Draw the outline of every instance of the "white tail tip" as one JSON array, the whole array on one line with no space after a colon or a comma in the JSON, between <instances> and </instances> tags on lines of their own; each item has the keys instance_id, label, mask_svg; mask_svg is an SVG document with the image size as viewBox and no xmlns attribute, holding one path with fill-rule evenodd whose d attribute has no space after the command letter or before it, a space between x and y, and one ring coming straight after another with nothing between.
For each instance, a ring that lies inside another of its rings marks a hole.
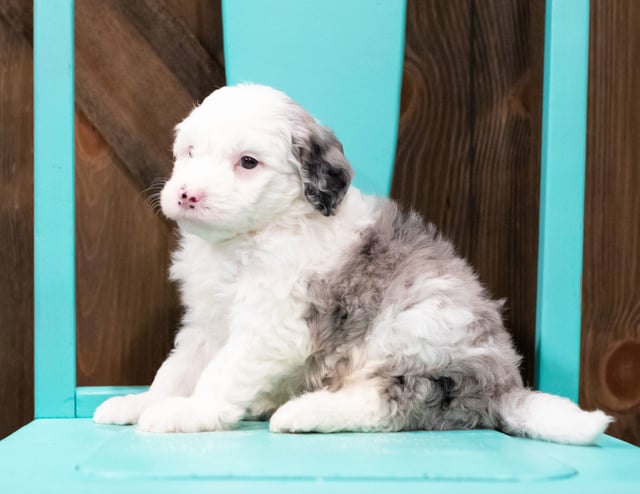
<instances>
[{"instance_id":1,"label":"white tail tip","mask_svg":"<svg viewBox=\"0 0 640 494\"><path fill-rule=\"evenodd\" d=\"M581 409L569 399L557 396L525 389L519 389L506 394L500 402L500 410L502 417L504 430L511 434L561 443L580 445L592 445L614 419L599 410L588 412Z\"/></svg>"}]
</instances>

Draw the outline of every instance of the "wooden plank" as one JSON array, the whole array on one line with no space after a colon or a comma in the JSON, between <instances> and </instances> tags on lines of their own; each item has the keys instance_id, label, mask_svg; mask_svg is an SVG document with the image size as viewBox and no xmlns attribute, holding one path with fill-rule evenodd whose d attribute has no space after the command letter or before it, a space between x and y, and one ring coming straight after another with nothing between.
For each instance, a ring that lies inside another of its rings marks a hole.
<instances>
[{"instance_id":1,"label":"wooden plank","mask_svg":"<svg viewBox=\"0 0 640 494\"><path fill-rule=\"evenodd\" d=\"M186 27L158 2L137 3L134 7L111 1L105 5L79 0L76 4L78 53L77 66L81 76L77 81L80 103L84 103L111 137L108 145L90 122L81 115L77 118L78 194L78 382L85 385L148 383L168 351L177 322L179 310L176 293L165 278L172 236L170 226L153 214L140 189L147 187L159 175L166 174L171 165L170 151L173 126L189 112L194 101L221 83L221 72ZM20 399L1 400L4 408L12 404L18 411L5 411L4 435L30 418L32 413L32 331L21 332L19 336L5 331L2 350L27 353L18 360L2 355L0 361L11 363L2 369L11 375L3 379L2 391L14 390L24 385L30 392L20 392ZM11 231L17 230L16 222L27 227L25 231L18 229L22 242L14 236L3 237L13 246L4 252L16 253L5 258L24 285L15 286L15 279L9 276L2 285L2 302L11 303L18 311L1 311L17 322L10 327L21 328L20 319L26 319L31 325L32 303L30 297L19 297L23 304L14 305L14 297L4 296L5 289L31 290L31 261L14 262L18 253L30 254L30 249L19 249L20 244L31 244L31 208L11 217ZM15 39L2 53L12 57L16 38L28 53L33 30L31 2L8 0L0 4L3 31ZM12 181L6 181L13 191L2 198L31 198L30 181L28 194ZM5 72L11 87L31 88L31 82ZM204 18L219 19L219 6L200 5L198 13L210 13ZM26 106L12 100L31 123L31 91ZM146 24L134 16L141 15L142 8L154 23ZM130 160L127 167L109 146ZM185 49L191 53L178 60L175 54ZM20 142L5 131L4 135L13 144ZM173 71L180 71L189 76L174 77ZM220 26L211 25L210 31L220 33ZM14 124L2 126L3 130L16 129ZM13 146L3 146L3 151L10 154ZM16 93L8 90L1 94L11 97ZM1 66L14 69L13 61ZM222 46L210 50L222 54ZM104 42L118 37L120 43ZM16 385L18 370L23 374ZM32 179L23 173L18 177Z\"/></svg>"},{"instance_id":2,"label":"wooden plank","mask_svg":"<svg viewBox=\"0 0 640 494\"><path fill-rule=\"evenodd\" d=\"M76 6L76 72L77 102L88 117L104 136L142 189L150 185L155 178L169 173L171 166L170 144L173 126L187 114L193 102L190 95L157 55L149 44L110 2L102 2L98 0L80 0Z\"/></svg>"},{"instance_id":3,"label":"wooden plank","mask_svg":"<svg viewBox=\"0 0 640 494\"><path fill-rule=\"evenodd\" d=\"M613 3L605 0L592 0L587 157L585 237L583 283L583 324L580 402L587 407L602 407L617 418L608 431L640 446L640 194L640 141L637 136L640 131L640 33L637 28L640 23L640 3L634 0L620 0Z\"/></svg>"},{"instance_id":4,"label":"wooden plank","mask_svg":"<svg viewBox=\"0 0 640 494\"><path fill-rule=\"evenodd\" d=\"M187 2L183 0L165 0L167 8L186 25L189 30L197 39L202 47L215 62L218 66L224 70L224 55L221 10L221 4L219 0L214 1L210 0L191 0Z\"/></svg>"},{"instance_id":5,"label":"wooden plank","mask_svg":"<svg viewBox=\"0 0 640 494\"><path fill-rule=\"evenodd\" d=\"M0 358L0 439L33 418L33 193L32 189L33 179L32 163L33 157L33 122L32 49L22 34L4 15L0 16L0 253Z\"/></svg>"},{"instance_id":6,"label":"wooden plank","mask_svg":"<svg viewBox=\"0 0 640 494\"><path fill-rule=\"evenodd\" d=\"M167 280L169 253L173 245L172 225L161 219L156 205L148 201L150 195L160 190L156 178L167 174L171 166L170 152L174 126L190 111L195 100L200 99L221 81L222 69L211 69L215 64L179 17L180 8L171 14L160 2L98 2L80 0L76 12L78 70L83 75L77 79L80 110L77 115L78 289L78 384L82 386L148 384L167 353L176 329L180 310L175 289ZM112 37L121 38L115 45L102 41ZM178 60L176 55L185 50L192 52ZM219 13L219 5L211 4L210 9ZM183 10L189 11L193 4L186 3Z\"/></svg>"},{"instance_id":7,"label":"wooden plank","mask_svg":"<svg viewBox=\"0 0 640 494\"><path fill-rule=\"evenodd\" d=\"M77 277L77 381L79 386L149 384L155 372L169 351L176 328L180 311L175 287L167 281L169 253L173 245L172 225L162 219L147 198L153 191L141 193L111 148L83 114L78 111L76 117Z\"/></svg>"},{"instance_id":8,"label":"wooden plank","mask_svg":"<svg viewBox=\"0 0 640 494\"><path fill-rule=\"evenodd\" d=\"M24 36L25 40L31 44L33 32L33 2L20 0L3 0L0 4L0 14L4 19L5 24L2 29L10 29L16 33Z\"/></svg>"},{"instance_id":9,"label":"wooden plank","mask_svg":"<svg viewBox=\"0 0 640 494\"><path fill-rule=\"evenodd\" d=\"M171 12L160 2L101 2L93 0L78 0L76 4L76 102L91 119L77 116L77 138L78 322L78 381L79 385L148 383L168 350L176 327L179 309L175 291L165 278L172 238L170 225L159 218L145 200L149 192L140 193L170 171L173 128L191 109L195 101L205 96L215 87L224 83L222 69L203 48L179 17L195 18L190 3ZM29 40L33 29L31 3L8 0L0 5L0 12L13 32ZM207 19L220 20L220 8L218 4L202 5L196 10ZM211 31L221 36L221 28L220 24L210 26ZM222 53L222 46L211 47L211 52Z\"/></svg>"},{"instance_id":10,"label":"wooden plank","mask_svg":"<svg viewBox=\"0 0 640 494\"><path fill-rule=\"evenodd\" d=\"M538 210L540 97L541 93L543 5L539 2L524 0L509 2L496 1L450 2L410 0L408 4L404 75L399 139L392 196L420 212L454 241L460 253L469 259L496 298L507 297L507 325L514 335L517 346L524 355L523 376L532 385L535 324L537 233Z\"/></svg>"},{"instance_id":11,"label":"wooden plank","mask_svg":"<svg viewBox=\"0 0 640 494\"><path fill-rule=\"evenodd\" d=\"M126 19L144 38L153 48L163 62L179 80L195 101L200 101L218 85L223 84L225 76L223 66L205 50L196 36L176 13L161 1L155 0L112 0L114 7L120 11ZM213 42L218 42L217 46L222 46L221 31L221 23L215 24L208 25L208 31L213 35L206 37ZM192 2L182 2L183 7L176 10L192 10L199 6L198 13L219 11L219 9L207 9Z\"/></svg>"},{"instance_id":12,"label":"wooden plank","mask_svg":"<svg viewBox=\"0 0 640 494\"><path fill-rule=\"evenodd\" d=\"M104 2L96 0L78 0L76 4L76 101L112 147L140 188L148 187L156 177L168 174L171 167L170 143L174 127L192 108L195 102L200 101L214 89L225 84L222 62L220 5L203 2L167 6L163 1L142 0L134 2L119 0ZM0 11L15 31L21 32L30 40L33 28L31 2L7 0L0 5ZM219 43L206 51L199 40ZM183 19L198 27L197 38ZM212 22L209 28L212 34L206 34L206 21Z\"/></svg>"}]
</instances>

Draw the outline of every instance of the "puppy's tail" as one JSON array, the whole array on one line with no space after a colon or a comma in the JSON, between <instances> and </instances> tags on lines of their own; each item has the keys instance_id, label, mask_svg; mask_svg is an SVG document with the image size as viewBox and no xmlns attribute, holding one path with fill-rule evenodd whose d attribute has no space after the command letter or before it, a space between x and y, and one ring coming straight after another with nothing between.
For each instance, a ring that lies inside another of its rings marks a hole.
<instances>
[{"instance_id":1,"label":"puppy's tail","mask_svg":"<svg viewBox=\"0 0 640 494\"><path fill-rule=\"evenodd\" d=\"M567 398L521 388L515 388L500 399L498 406L503 431L509 434L561 443L580 445L586 445L593 444L604 431L613 419L600 410L589 412L583 410Z\"/></svg>"}]
</instances>

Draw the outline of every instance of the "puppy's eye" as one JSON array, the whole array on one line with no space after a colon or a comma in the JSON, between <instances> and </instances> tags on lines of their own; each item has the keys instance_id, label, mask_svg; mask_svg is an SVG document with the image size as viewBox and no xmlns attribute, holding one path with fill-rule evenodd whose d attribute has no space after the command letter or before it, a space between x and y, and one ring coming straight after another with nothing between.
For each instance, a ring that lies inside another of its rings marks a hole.
<instances>
[{"instance_id":1,"label":"puppy's eye","mask_svg":"<svg viewBox=\"0 0 640 494\"><path fill-rule=\"evenodd\" d=\"M189 145L187 152L188 150L188 155L191 159L193 156L193 151L194 147L191 145L190 147Z\"/></svg>"},{"instance_id":2,"label":"puppy's eye","mask_svg":"<svg viewBox=\"0 0 640 494\"><path fill-rule=\"evenodd\" d=\"M255 168L258 164L258 160L250 156L243 156L240 160L239 165L246 169L251 169Z\"/></svg>"}]
</instances>

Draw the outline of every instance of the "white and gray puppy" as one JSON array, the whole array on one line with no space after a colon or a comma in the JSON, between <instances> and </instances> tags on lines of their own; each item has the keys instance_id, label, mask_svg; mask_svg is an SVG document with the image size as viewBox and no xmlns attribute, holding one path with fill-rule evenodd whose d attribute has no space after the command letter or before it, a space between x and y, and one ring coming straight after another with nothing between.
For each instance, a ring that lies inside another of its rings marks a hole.
<instances>
[{"instance_id":1,"label":"white and gray puppy","mask_svg":"<svg viewBox=\"0 0 640 494\"><path fill-rule=\"evenodd\" d=\"M179 284L185 312L172 352L160 368L148 392L108 400L95 411L94 419L99 423L138 424L139 430L155 432L189 432L228 429L245 417L270 417L270 429L275 432L390 431L495 428L511 434L575 444L591 444L612 420L601 411L585 412L567 399L524 389L518 369L520 359L501 320L501 303L492 300L465 261L456 256L453 246L415 214L404 214L389 200L364 195L350 185L353 172L335 135L284 94L266 86L245 84L216 90L176 128L174 169L161 194L162 211L179 225L180 244L172 259L171 278Z\"/></svg>"}]
</instances>

